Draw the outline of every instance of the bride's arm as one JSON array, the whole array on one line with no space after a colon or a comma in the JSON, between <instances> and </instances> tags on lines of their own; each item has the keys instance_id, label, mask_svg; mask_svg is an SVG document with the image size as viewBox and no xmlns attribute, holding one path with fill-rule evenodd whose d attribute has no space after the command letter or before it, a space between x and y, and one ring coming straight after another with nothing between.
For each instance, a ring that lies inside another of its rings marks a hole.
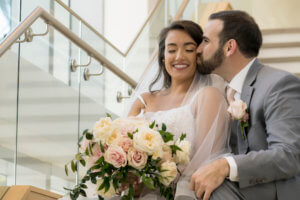
<instances>
[{"instance_id":1,"label":"bride's arm","mask_svg":"<svg viewBox=\"0 0 300 200\"><path fill-rule=\"evenodd\" d=\"M138 98L135 101L132 105L128 114L128 116L136 116L140 114L142 109L146 109L146 107L147 103L145 102L149 102L148 98L149 99L151 95L152 94L147 92L142 94L139 96L143 99L142 100ZM141 101L143 100L144 102Z\"/></svg>"},{"instance_id":2,"label":"bride's arm","mask_svg":"<svg viewBox=\"0 0 300 200\"><path fill-rule=\"evenodd\" d=\"M136 99L131 108L128 114L128 116L137 116L141 111L141 110L145 108L145 107L142 102L138 99Z\"/></svg>"}]
</instances>

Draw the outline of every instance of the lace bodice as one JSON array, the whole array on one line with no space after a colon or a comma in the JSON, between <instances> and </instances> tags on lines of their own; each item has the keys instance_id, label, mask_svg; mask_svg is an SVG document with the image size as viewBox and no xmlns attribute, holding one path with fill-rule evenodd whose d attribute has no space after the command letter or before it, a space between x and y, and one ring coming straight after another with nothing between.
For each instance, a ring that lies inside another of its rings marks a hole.
<instances>
[{"instance_id":1,"label":"lace bodice","mask_svg":"<svg viewBox=\"0 0 300 200\"><path fill-rule=\"evenodd\" d=\"M195 132L193 130L194 125L192 124L194 123L193 116L190 110L187 105L180 107L162 111L141 113L140 116L150 121L154 121L154 119L156 123L161 125L162 123L166 124L167 128L167 132L168 131L175 135L174 136L175 141L180 137L182 133L186 133L187 135L186 139L190 142L194 140L191 133Z\"/></svg>"}]
</instances>

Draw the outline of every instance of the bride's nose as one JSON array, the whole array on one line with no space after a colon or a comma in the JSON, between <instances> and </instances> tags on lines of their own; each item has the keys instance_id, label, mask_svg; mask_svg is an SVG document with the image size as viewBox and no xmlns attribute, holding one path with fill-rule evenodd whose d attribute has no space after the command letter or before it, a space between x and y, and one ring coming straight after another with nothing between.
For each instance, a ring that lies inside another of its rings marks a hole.
<instances>
[{"instance_id":1,"label":"bride's nose","mask_svg":"<svg viewBox=\"0 0 300 200\"><path fill-rule=\"evenodd\" d=\"M180 49L179 49L176 54L176 60L180 60L184 58L184 51Z\"/></svg>"}]
</instances>

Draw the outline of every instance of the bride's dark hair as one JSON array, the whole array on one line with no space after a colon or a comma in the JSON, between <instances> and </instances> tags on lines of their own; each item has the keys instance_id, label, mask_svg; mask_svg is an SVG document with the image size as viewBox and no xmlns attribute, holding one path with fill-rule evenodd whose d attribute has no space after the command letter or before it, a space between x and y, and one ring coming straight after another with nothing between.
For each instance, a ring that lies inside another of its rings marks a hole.
<instances>
[{"instance_id":1,"label":"bride's dark hair","mask_svg":"<svg viewBox=\"0 0 300 200\"><path fill-rule=\"evenodd\" d=\"M162 74L164 75L163 88L169 88L171 85L171 78L167 71L166 70L164 62L165 41L166 38L170 30L182 30L188 34L197 44L198 46L202 41L203 31L199 25L191 21L185 20L180 20L178 21L172 22L169 26L162 29L159 35L159 46L158 59L159 69L158 73L155 78L151 83L149 86L149 91L152 92L151 90L154 84L158 81Z\"/></svg>"}]
</instances>

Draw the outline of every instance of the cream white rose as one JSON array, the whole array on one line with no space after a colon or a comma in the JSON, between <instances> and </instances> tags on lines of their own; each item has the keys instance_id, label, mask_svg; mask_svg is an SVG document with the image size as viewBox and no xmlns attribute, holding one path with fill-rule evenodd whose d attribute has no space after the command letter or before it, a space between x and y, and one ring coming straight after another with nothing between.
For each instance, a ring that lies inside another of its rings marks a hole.
<instances>
[{"instance_id":1,"label":"cream white rose","mask_svg":"<svg viewBox=\"0 0 300 200\"><path fill-rule=\"evenodd\" d=\"M109 146L104 155L104 157L105 161L111 164L116 168L125 167L127 163L127 156L123 149L120 147L116 145L112 145L110 146Z\"/></svg>"},{"instance_id":2,"label":"cream white rose","mask_svg":"<svg viewBox=\"0 0 300 200\"><path fill-rule=\"evenodd\" d=\"M163 144L159 150L155 152L152 156L152 157L154 160L158 159L158 157L162 159L161 162L169 161L173 161L172 152L172 151L169 145L165 144Z\"/></svg>"},{"instance_id":3,"label":"cream white rose","mask_svg":"<svg viewBox=\"0 0 300 200\"><path fill-rule=\"evenodd\" d=\"M168 186L176 177L178 173L177 171L177 167L175 162L165 161L167 162L162 163L161 168L162 172L160 173L163 178L160 179L160 182L164 184L166 186Z\"/></svg>"},{"instance_id":4,"label":"cream white rose","mask_svg":"<svg viewBox=\"0 0 300 200\"><path fill-rule=\"evenodd\" d=\"M138 131L138 132L133 135L133 144L136 149L140 151L145 152L149 155L151 155L153 154L160 149L162 144L163 144L163 140L160 134L160 133L149 128L145 128Z\"/></svg>"},{"instance_id":5,"label":"cream white rose","mask_svg":"<svg viewBox=\"0 0 300 200\"><path fill-rule=\"evenodd\" d=\"M115 126L112 126L111 129L111 133L110 131L108 138L107 136L106 142L108 145L117 144L121 137L122 137L120 128Z\"/></svg>"},{"instance_id":6,"label":"cream white rose","mask_svg":"<svg viewBox=\"0 0 300 200\"><path fill-rule=\"evenodd\" d=\"M116 195L116 190L114 189L112 181L110 181L110 187L108 191L106 192L105 193L105 188L104 188L101 190L96 191L98 192L98 195L102 196L104 198L110 198ZM98 179L97 182L97 190L103 182L103 179Z\"/></svg>"},{"instance_id":7,"label":"cream white rose","mask_svg":"<svg viewBox=\"0 0 300 200\"><path fill-rule=\"evenodd\" d=\"M181 148L182 151L177 150L175 156L175 162L181 164L185 164L189 163L190 159L189 157L191 149L191 145L189 141L183 140L184 141L177 140L175 144L180 148Z\"/></svg>"},{"instance_id":8,"label":"cream white rose","mask_svg":"<svg viewBox=\"0 0 300 200\"><path fill-rule=\"evenodd\" d=\"M111 118L107 117L106 118L102 118L94 124L93 131L93 135L96 142L101 141L103 144L107 142L107 140L110 135L110 134L112 127L112 122Z\"/></svg>"},{"instance_id":9,"label":"cream white rose","mask_svg":"<svg viewBox=\"0 0 300 200\"><path fill-rule=\"evenodd\" d=\"M143 169L145 166L147 162L148 155L144 152L138 151L138 150L134 148L130 148L128 151L127 157L128 161L128 164L133 167L139 170Z\"/></svg>"},{"instance_id":10,"label":"cream white rose","mask_svg":"<svg viewBox=\"0 0 300 200\"><path fill-rule=\"evenodd\" d=\"M227 111L230 113L233 119L239 120L243 119L244 115L246 114L247 104L241 100L236 100L232 102L231 102L229 107Z\"/></svg>"}]
</instances>

